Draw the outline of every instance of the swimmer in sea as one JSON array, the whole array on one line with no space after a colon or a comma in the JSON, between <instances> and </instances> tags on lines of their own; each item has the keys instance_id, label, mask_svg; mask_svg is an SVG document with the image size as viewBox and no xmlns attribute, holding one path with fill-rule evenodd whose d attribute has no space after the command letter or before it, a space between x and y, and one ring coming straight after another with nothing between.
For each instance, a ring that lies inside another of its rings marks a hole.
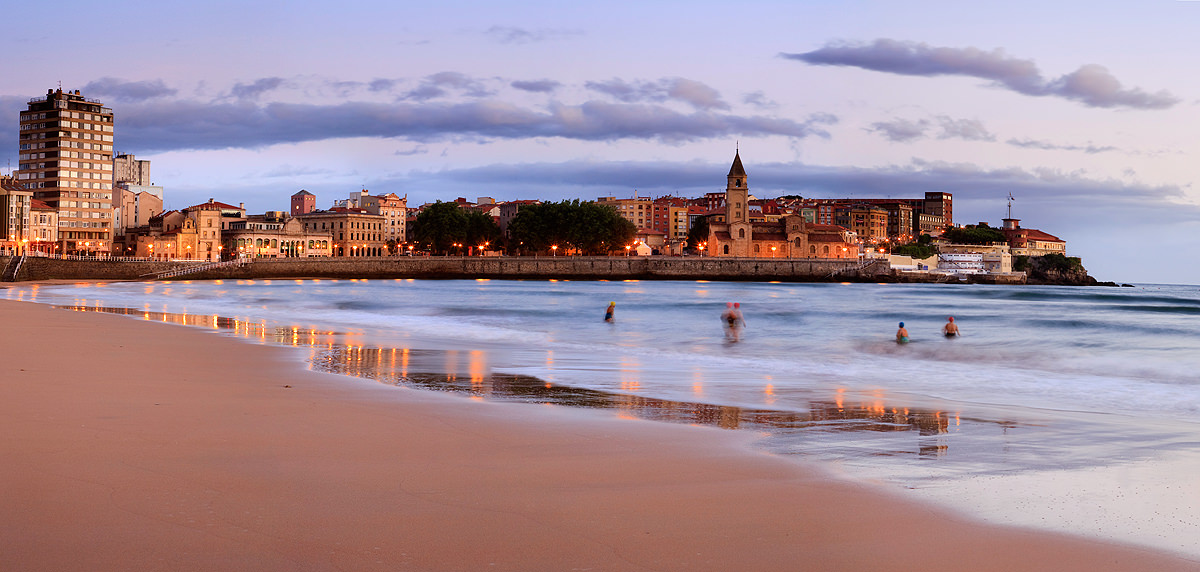
<instances>
[{"instance_id":1,"label":"swimmer in sea","mask_svg":"<svg viewBox=\"0 0 1200 572\"><path fill-rule=\"evenodd\" d=\"M721 316L726 328L726 339L731 343L740 341L740 329L744 322L740 310L740 304L727 303L727 309Z\"/></svg>"},{"instance_id":2,"label":"swimmer in sea","mask_svg":"<svg viewBox=\"0 0 1200 572\"><path fill-rule=\"evenodd\" d=\"M948 338L956 337L960 335L959 328L955 322L953 317L949 317L947 324L944 325L943 330L944 335Z\"/></svg>"},{"instance_id":3,"label":"swimmer in sea","mask_svg":"<svg viewBox=\"0 0 1200 572\"><path fill-rule=\"evenodd\" d=\"M909 335L907 330L905 327L904 322L900 322L896 336L896 343L909 343Z\"/></svg>"},{"instance_id":4,"label":"swimmer in sea","mask_svg":"<svg viewBox=\"0 0 1200 572\"><path fill-rule=\"evenodd\" d=\"M610 323L614 322L615 302L610 302L605 314L604 321Z\"/></svg>"}]
</instances>

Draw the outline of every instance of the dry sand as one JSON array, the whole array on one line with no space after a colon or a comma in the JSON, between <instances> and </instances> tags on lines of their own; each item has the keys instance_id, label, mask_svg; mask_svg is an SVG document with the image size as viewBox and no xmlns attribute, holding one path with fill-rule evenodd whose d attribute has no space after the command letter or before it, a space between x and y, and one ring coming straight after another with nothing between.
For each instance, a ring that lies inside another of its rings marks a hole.
<instances>
[{"instance_id":1,"label":"dry sand","mask_svg":"<svg viewBox=\"0 0 1200 572\"><path fill-rule=\"evenodd\" d=\"M35 304L0 300L0 444L0 570L289 570L606 570L1055 570L1200 570L1200 563L1159 553L1041 532L988 526L860 484L837 481L820 471L745 448L749 434L614 418L609 413L544 406L490 403L309 372L290 348L259 346L198 329L149 323L112 315L66 311Z\"/></svg>"}]
</instances>

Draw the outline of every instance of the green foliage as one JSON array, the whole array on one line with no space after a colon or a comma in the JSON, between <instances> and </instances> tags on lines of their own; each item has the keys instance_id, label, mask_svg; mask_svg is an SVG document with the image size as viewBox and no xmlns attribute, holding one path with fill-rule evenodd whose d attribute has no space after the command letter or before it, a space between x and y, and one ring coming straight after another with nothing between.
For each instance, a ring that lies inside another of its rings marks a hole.
<instances>
[{"instance_id":1,"label":"green foliage","mask_svg":"<svg viewBox=\"0 0 1200 572\"><path fill-rule=\"evenodd\" d=\"M463 243L467 237L468 218L466 213L454 203L447 203L439 201L424 208L417 216L410 234L417 242L431 245L432 251L436 254L444 254L450 251L454 243Z\"/></svg>"},{"instance_id":2,"label":"green foliage","mask_svg":"<svg viewBox=\"0 0 1200 572\"><path fill-rule=\"evenodd\" d=\"M1039 273L1043 274L1047 272L1058 272L1062 273L1083 270L1081 258L1077 257L1068 257L1062 254L1055 253L1034 257L1022 255L1013 258L1013 270Z\"/></svg>"},{"instance_id":3,"label":"green foliage","mask_svg":"<svg viewBox=\"0 0 1200 572\"><path fill-rule=\"evenodd\" d=\"M986 245L998 242L1006 242L1007 240L1004 234L998 230L983 226L973 226L975 227L955 228L946 230L942 235L942 239L955 244L963 244Z\"/></svg>"},{"instance_id":4,"label":"green foliage","mask_svg":"<svg viewBox=\"0 0 1200 572\"><path fill-rule=\"evenodd\" d=\"M468 247L478 247L486 243L494 243L500 236L500 230L492 217L483 212L463 210L457 204L438 201L422 210L418 215L410 232L410 236L417 242L430 245L435 254L457 253L466 252ZM457 249L454 244L465 245Z\"/></svg>"},{"instance_id":5,"label":"green foliage","mask_svg":"<svg viewBox=\"0 0 1200 572\"><path fill-rule=\"evenodd\" d=\"M909 256L915 259L924 259L937 254L938 252L937 248L927 243L923 244L918 241L913 243L906 244L894 247L890 253L905 256Z\"/></svg>"},{"instance_id":6,"label":"green foliage","mask_svg":"<svg viewBox=\"0 0 1200 572\"><path fill-rule=\"evenodd\" d=\"M928 245L932 243L932 239L931 235L927 234L921 234L918 238L916 242L921 245Z\"/></svg>"},{"instance_id":7,"label":"green foliage","mask_svg":"<svg viewBox=\"0 0 1200 572\"><path fill-rule=\"evenodd\" d=\"M510 223L508 229L511 238L510 247L519 252L544 252L556 245L562 250L575 248L586 254L597 255L620 249L632 242L636 232L636 227L618 214L616 210L610 206L575 200L555 203L543 203L522 207Z\"/></svg>"},{"instance_id":8,"label":"green foliage","mask_svg":"<svg viewBox=\"0 0 1200 572\"><path fill-rule=\"evenodd\" d=\"M1030 257L1027 255L1021 255L1013 258L1012 267L1014 271L1028 271L1031 267Z\"/></svg>"},{"instance_id":9,"label":"green foliage","mask_svg":"<svg viewBox=\"0 0 1200 572\"><path fill-rule=\"evenodd\" d=\"M466 217L465 244L472 246L478 247L487 243L494 243L500 238L501 234L499 227L493 218L485 213L477 211L468 211L464 213Z\"/></svg>"},{"instance_id":10,"label":"green foliage","mask_svg":"<svg viewBox=\"0 0 1200 572\"><path fill-rule=\"evenodd\" d=\"M1080 257L1068 257L1062 254L1054 253L1039 257L1039 267L1044 271L1051 270L1064 271L1070 271L1082 269L1082 263Z\"/></svg>"}]
</instances>

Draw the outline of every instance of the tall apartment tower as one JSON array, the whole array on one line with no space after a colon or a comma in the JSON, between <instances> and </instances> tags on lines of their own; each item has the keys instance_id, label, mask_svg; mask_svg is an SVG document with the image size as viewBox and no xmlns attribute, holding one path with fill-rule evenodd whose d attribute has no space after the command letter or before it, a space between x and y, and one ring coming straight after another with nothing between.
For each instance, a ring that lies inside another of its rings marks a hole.
<instances>
[{"instance_id":1,"label":"tall apartment tower","mask_svg":"<svg viewBox=\"0 0 1200 572\"><path fill-rule=\"evenodd\" d=\"M65 92L60 88L28 102L28 109L20 113L19 158L18 180L34 192L34 197L45 202L58 213L59 227L58 252L66 254L93 254L110 252L113 238L113 112L98 101L82 97L78 90Z\"/></svg>"}]
</instances>

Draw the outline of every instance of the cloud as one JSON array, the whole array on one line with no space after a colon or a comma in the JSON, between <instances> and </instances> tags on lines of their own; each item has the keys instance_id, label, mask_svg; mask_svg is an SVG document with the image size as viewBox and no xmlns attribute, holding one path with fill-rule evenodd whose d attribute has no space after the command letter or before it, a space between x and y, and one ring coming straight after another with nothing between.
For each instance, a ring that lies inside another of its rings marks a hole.
<instances>
[{"instance_id":1,"label":"cloud","mask_svg":"<svg viewBox=\"0 0 1200 572\"><path fill-rule=\"evenodd\" d=\"M615 78L611 80L586 82L585 87L590 90L606 94L626 103L647 102L664 102L670 100L682 101L697 109L707 110L716 109L728 110L730 105L721 100L719 92L707 85L697 81L677 77L661 79L651 82L641 81L629 82Z\"/></svg>"},{"instance_id":2,"label":"cloud","mask_svg":"<svg viewBox=\"0 0 1200 572\"><path fill-rule=\"evenodd\" d=\"M835 115L815 114L802 121L767 116L743 116L702 111L682 113L661 106L590 101L575 105L555 103L541 110L495 101L475 101L459 103L408 102L386 103L351 102L329 105L281 103L258 104L247 101L212 103L193 101L155 101L122 109L122 146L140 153L186 149L254 148L284 143L356 137L389 137L424 142L460 137L481 137L487 139L516 139L550 137L594 141L644 139L672 143L733 136L829 137L824 128L837 122Z\"/></svg>"},{"instance_id":3,"label":"cloud","mask_svg":"<svg viewBox=\"0 0 1200 572\"><path fill-rule=\"evenodd\" d=\"M935 137L939 139L960 139L972 141L995 141L995 136L988 131L981 121L970 119L956 119L946 116L937 116L931 119L910 120L904 119L872 123L867 131L880 133L891 142L906 142L925 138L935 128L940 130Z\"/></svg>"},{"instance_id":4,"label":"cloud","mask_svg":"<svg viewBox=\"0 0 1200 572\"><path fill-rule=\"evenodd\" d=\"M425 101L446 96L452 91L466 96L479 98L494 95L494 91L489 90L482 82L458 72L440 72L426 77L418 87L403 95L402 99Z\"/></svg>"},{"instance_id":5,"label":"cloud","mask_svg":"<svg viewBox=\"0 0 1200 572\"><path fill-rule=\"evenodd\" d=\"M539 93L549 93L554 91L563 84L554 80L544 79L542 80L519 80L513 81L509 84L514 88L524 91Z\"/></svg>"},{"instance_id":6,"label":"cloud","mask_svg":"<svg viewBox=\"0 0 1200 572\"><path fill-rule=\"evenodd\" d=\"M111 77L104 77L88 83L81 89L91 97L121 102L142 101L156 98L176 95L177 90L167 87L162 80L128 81Z\"/></svg>"},{"instance_id":7,"label":"cloud","mask_svg":"<svg viewBox=\"0 0 1200 572\"><path fill-rule=\"evenodd\" d=\"M940 139L960 139L972 141L995 141L995 136L990 133L979 120L967 119L955 119L943 116L939 116L937 120L941 128Z\"/></svg>"},{"instance_id":8,"label":"cloud","mask_svg":"<svg viewBox=\"0 0 1200 572\"><path fill-rule=\"evenodd\" d=\"M1097 146L1090 143L1082 146L1078 145L1070 145L1056 144L1051 142L1027 139L1022 140L1014 139L1009 139L1005 143L1012 146L1031 149L1048 150L1080 151L1089 154L1095 154L1120 150L1116 147L1112 146Z\"/></svg>"},{"instance_id":9,"label":"cloud","mask_svg":"<svg viewBox=\"0 0 1200 572\"><path fill-rule=\"evenodd\" d=\"M495 25L485 31L486 35L494 41L505 44L525 44L542 42L566 36L581 35L576 31L547 29L533 30L515 27Z\"/></svg>"},{"instance_id":10,"label":"cloud","mask_svg":"<svg viewBox=\"0 0 1200 572\"><path fill-rule=\"evenodd\" d=\"M250 84L236 83L231 90L231 95L238 99L255 100L264 93L278 88L284 84L284 79L278 77L260 78Z\"/></svg>"},{"instance_id":11,"label":"cloud","mask_svg":"<svg viewBox=\"0 0 1200 572\"><path fill-rule=\"evenodd\" d=\"M400 156L413 156L425 154L429 152L428 148L424 145L419 144L409 149L400 149L395 151L393 155Z\"/></svg>"},{"instance_id":12,"label":"cloud","mask_svg":"<svg viewBox=\"0 0 1200 572\"><path fill-rule=\"evenodd\" d=\"M894 142L904 142L924 138L930 126L930 122L924 119L915 121L904 119L897 119L890 121L871 123L868 131L880 133L888 140Z\"/></svg>"},{"instance_id":13,"label":"cloud","mask_svg":"<svg viewBox=\"0 0 1200 572\"><path fill-rule=\"evenodd\" d=\"M753 106L760 109L775 109L779 107L778 103L767 98L764 92L760 91L749 93L743 97L743 103Z\"/></svg>"},{"instance_id":14,"label":"cloud","mask_svg":"<svg viewBox=\"0 0 1200 572\"><path fill-rule=\"evenodd\" d=\"M781 53L782 57L817 65L848 66L895 74L927 77L947 75L967 76L990 80L996 85L1028 96L1051 96L1076 101L1088 106L1101 108L1124 107L1139 109L1164 109L1176 105L1180 99L1165 91L1148 93L1138 88L1127 89L1102 65L1088 64L1071 73L1052 80L1045 80L1034 61L1010 57L1001 49L986 51L975 48L934 47L927 44L886 39L878 39L869 44L842 42L831 43L819 49L804 53Z\"/></svg>"}]
</instances>

